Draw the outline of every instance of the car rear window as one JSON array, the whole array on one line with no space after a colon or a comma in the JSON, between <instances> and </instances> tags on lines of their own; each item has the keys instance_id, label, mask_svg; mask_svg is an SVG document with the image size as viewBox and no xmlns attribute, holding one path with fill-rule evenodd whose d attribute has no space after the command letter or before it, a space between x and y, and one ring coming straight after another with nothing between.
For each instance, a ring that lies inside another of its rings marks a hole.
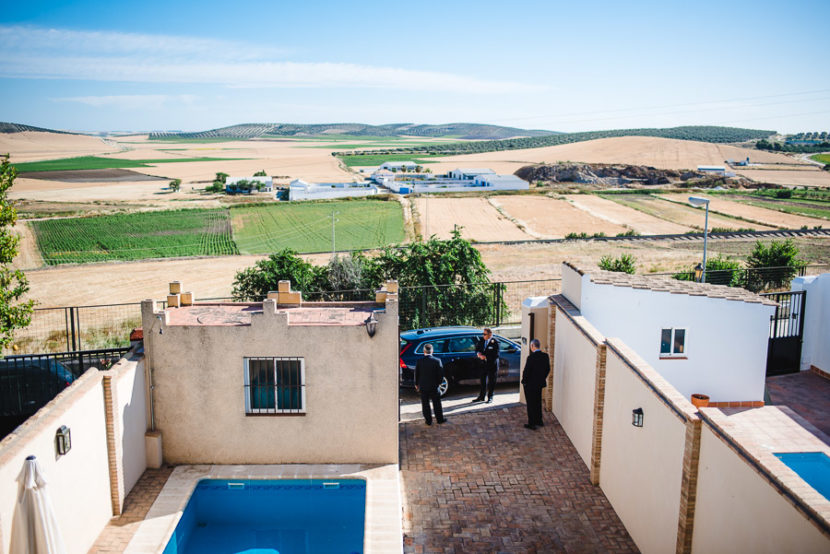
<instances>
[{"instance_id":1,"label":"car rear window","mask_svg":"<svg viewBox=\"0 0 830 554\"><path fill-rule=\"evenodd\" d=\"M448 351L456 353L463 352L474 352L476 342L474 337L468 336L463 337L457 337L449 339Z\"/></svg>"},{"instance_id":2,"label":"car rear window","mask_svg":"<svg viewBox=\"0 0 830 554\"><path fill-rule=\"evenodd\" d=\"M415 352L420 354L423 353L423 347L427 344L433 344L433 354L441 354L447 352L446 345L448 340L444 339L439 339L437 340L428 340L423 342L416 348Z\"/></svg>"},{"instance_id":3,"label":"car rear window","mask_svg":"<svg viewBox=\"0 0 830 554\"><path fill-rule=\"evenodd\" d=\"M410 342L404 339L400 339L400 352L404 352L403 351L409 343Z\"/></svg>"}]
</instances>

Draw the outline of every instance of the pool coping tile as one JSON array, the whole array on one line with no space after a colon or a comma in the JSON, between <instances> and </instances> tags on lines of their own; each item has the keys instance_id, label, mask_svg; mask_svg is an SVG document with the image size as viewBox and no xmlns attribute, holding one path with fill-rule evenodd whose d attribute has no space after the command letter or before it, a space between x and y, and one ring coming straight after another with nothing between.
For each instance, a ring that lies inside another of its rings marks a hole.
<instances>
[{"instance_id":1,"label":"pool coping tile","mask_svg":"<svg viewBox=\"0 0 830 554\"><path fill-rule=\"evenodd\" d=\"M198 482L203 479L319 479L357 478L366 480L366 501L364 531L364 553L402 553L401 491L398 466L394 464L377 466L356 464L285 464L281 465L185 465L176 467L170 476L124 552L130 554L161 553L172 535Z\"/></svg>"}]
</instances>

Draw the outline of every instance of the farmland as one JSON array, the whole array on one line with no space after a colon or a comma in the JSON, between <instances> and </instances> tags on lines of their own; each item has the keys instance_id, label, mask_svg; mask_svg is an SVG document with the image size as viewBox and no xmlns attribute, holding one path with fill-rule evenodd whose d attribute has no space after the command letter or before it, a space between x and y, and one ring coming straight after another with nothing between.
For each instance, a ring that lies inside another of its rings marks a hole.
<instances>
[{"instance_id":1,"label":"farmland","mask_svg":"<svg viewBox=\"0 0 830 554\"><path fill-rule=\"evenodd\" d=\"M323 252L332 250L332 213L335 213L335 249L346 250L373 248L403 242L405 237L401 205L393 201L361 200L312 203L299 203L234 207L231 211L235 239L240 251L246 254L269 253L285 248L291 248L300 252Z\"/></svg>"},{"instance_id":2,"label":"farmland","mask_svg":"<svg viewBox=\"0 0 830 554\"><path fill-rule=\"evenodd\" d=\"M385 162L408 161L412 161L419 164L435 163L428 158L440 157L437 155L432 155L428 154L415 157L407 154L375 154L371 155L350 155L339 157L347 167L364 166L379 166Z\"/></svg>"},{"instance_id":3,"label":"farmland","mask_svg":"<svg viewBox=\"0 0 830 554\"><path fill-rule=\"evenodd\" d=\"M94 156L82 156L79 157L31 162L17 163L13 164L19 173L27 173L53 171L69 171L103 169L114 169L148 167L152 164L198 162L233 160L238 160L242 158L211 158L207 157L193 158L140 159L136 160L98 157Z\"/></svg>"},{"instance_id":4,"label":"farmland","mask_svg":"<svg viewBox=\"0 0 830 554\"><path fill-rule=\"evenodd\" d=\"M190 210L121 214L97 217L42 220L32 222L41 254L46 264L83 263L111 260L128 260L188 256L238 254L232 239L228 211L224 209L210 210Z\"/></svg>"},{"instance_id":5,"label":"farmland","mask_svg":"<svg viewBox=\"0 0 830 554\"><path fill-rule=\"evenodd\" d=\"M830 154L817 154L813 156L810 157L814 160L825 164L830 164Z\"/></svg>"}]
</instances>

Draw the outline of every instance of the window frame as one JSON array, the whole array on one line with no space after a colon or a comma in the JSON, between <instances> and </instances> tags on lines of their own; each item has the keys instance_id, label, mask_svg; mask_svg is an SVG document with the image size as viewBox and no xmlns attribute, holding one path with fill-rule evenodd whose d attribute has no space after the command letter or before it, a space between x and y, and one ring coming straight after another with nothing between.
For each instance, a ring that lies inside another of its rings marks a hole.
<instances>
[{"instance_id":1,"label":"window frame","mask_svg":"<svg viewBox=\"0 0 830 554\"><path fill-rule=\"evenodd\" d=\"M659 357L662 359L682 359L687 358L687 352L688 328L684 327L661 327L660 338ZM670 331L669 346L669 352L666 353L662 352L663 334L666 331ZM675 350L677 331L682 331L683 340L680 353Z\"/></svg>"},{"instance_id":2,"label":"window frame","mask_svg":"<svg viewBox=\"0 0 830 554\"><path fill-rule=\"evenodd\" d=\"M307 414L305 360L301 357L286 357L252 356L243 358L244 385L243 389L245 416L252 416L271 415L275 416L284 415L303 415ZM266 360L272 362L271 367L274 383L273 391L274 397L274 408L252 408L251 402L250 360ZM298 361L300 368L300 408L279 408L279 402L280 384L277 379L278 375L277 366L278 361Z\"/></svg>"}]
</instances>

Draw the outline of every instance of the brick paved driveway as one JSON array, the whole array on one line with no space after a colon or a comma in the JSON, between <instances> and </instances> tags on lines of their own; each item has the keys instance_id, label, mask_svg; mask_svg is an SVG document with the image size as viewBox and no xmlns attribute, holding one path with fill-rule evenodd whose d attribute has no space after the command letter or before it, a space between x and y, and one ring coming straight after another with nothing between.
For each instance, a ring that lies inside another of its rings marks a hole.
<instances>
[{"instance_id":1,"label":"brick paved driveway","mask_svg":"<svg viewBox=\"0 0 830 554\"><path fill-rule=\"evenodd\" d=\"M451 416L447 424L428 427L422 421L403 423L401 427L401 462L404 511L404 549L405 553L467 552L637 552L636 547L600 489L589 484L589 471L550 412L545 414L545 427L536 431L523 429L527 414L523 405Z\"/></svg>"},{"instance_id":2,"label":"brick paved driveway","mask_svg":"<svg viewBox=\"0 0 830 554\"><path fill-rule=\"evenodd\" d=\"M771 403L775 405L786 405L792 409L821 431L823 435L818 437L828 443L830 432L830 380L808 370L792 374L767 377L766 384Z\"/></svg>"}]
</instances>

